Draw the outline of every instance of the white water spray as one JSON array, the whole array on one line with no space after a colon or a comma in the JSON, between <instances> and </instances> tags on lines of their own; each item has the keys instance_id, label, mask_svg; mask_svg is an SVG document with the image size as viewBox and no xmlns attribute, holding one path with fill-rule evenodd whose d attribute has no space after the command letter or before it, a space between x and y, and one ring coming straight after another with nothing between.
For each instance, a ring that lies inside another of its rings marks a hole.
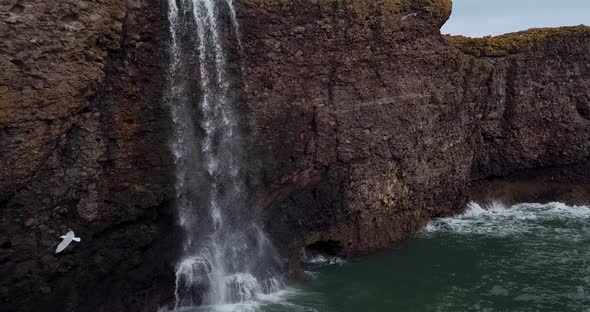
<instances>
[{"instance_id":1,"label":"white water spray","mask_svg":"<svg viewBox=\"0 0 590 312\"><path fill-rule=\"evenodd\" d=\"M223 44L227 32L222 17L229 16L232 30L241 50L241 42L236 13L231 0L168 0L168 6L171 37L168 100L174 125L172 148L176 167L176 204L179 216L179 222L186 234L183 258L176 267L176 308L199 305L224 306L253 300L262 295L278 291L285 284L280 277L280 263L272 245L258 226L254 200L248 195L245 168L247 163L240 134L241 127L234 104L233 87Z\"/></svg>"},{"instance_id":2,"label":"white water spray","mask_svg":"<svg viewBox=\"0 0 590 312\"><path fill-rule=\"evenodd\" d=\"M509 206L496 202L483 207L476 203L471 202L464 213L455 217L434 219L424 228L423 233L450 233L470 235L474 234L501 237L534 233L540 235L550 232L555 236L560 233L552 233L555 229L555 225L550 224L555 221L566 225L590 219L590 206L570 206L557 202L544 204L534 203L526 203ZM572 236L576 233L561 233Z\"/></svg>"}]
</instances>

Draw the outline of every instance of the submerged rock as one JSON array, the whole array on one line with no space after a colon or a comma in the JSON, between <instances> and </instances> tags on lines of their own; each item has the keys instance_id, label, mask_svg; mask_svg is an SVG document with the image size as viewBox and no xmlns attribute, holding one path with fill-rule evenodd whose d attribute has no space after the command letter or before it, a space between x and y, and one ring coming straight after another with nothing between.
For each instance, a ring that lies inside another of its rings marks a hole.
<instances>
[{"instance_id":1,"label":"submerged rock","mask_svg":"<svg viewBox=\"0 0 590 312\"><path fill-rule=\"evenodd\" d=\"M205 297L210 288L210 281L209 274L212 270L210 263L206 259L200 258L193 258L182 261L176 272L176 307L201 305L200 304L204 303Z\"/></svg>"}]
</instances>

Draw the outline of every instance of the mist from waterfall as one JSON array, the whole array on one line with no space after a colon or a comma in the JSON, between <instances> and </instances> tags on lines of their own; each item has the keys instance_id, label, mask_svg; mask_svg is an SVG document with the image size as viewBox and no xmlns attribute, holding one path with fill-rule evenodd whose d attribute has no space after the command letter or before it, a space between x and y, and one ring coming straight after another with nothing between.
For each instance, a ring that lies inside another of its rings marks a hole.
<instances>
[{"instance_id":1,"label":"mist from waterfall","mask_svg":"<svg viewBox=\"0 0 590 312\"><path fill-rule=\"evenodd\" d=\"M235 11L231 0L168 0L168 11L170 27L170 52L168 101L174 125L173 139L171 144L176 166L176 204L180 225L185 233L183 256L176 268L175 308L195 306L207 306L213 309L218 306L251 301L264 294L275 292L285 286L281 276L281 263L271 243L257 224L258 215L254 200L248 191L247 174L248 157L245 152L240 120L235 104L236 85L233 81L224 43L233 42L241 50L240 34Z\"/></svg>"}]
</instances>

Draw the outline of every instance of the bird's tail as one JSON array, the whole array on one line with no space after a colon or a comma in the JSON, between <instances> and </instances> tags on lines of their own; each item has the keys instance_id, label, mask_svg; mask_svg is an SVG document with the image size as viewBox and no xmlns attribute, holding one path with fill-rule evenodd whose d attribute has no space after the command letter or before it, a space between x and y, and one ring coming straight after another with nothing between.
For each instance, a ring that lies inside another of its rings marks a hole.
<instances>
[{"instance_id":1,"label":"bird's tail","mask_svg":"<svg viewBox=\"0 0 590 312\"><path fill-rule=\"evenodd\" d=\"M82 239L78 237L74 237L73 240L77 242L80 242L81 240Z\"/></svg>"}]
</instances>

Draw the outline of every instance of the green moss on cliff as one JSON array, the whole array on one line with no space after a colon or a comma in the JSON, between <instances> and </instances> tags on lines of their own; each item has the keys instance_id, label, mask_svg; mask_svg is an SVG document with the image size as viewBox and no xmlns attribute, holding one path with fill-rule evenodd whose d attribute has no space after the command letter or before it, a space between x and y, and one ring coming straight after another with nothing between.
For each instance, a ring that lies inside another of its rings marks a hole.
<instances>
[{"instance_id":1,"label":"green moss on cliff","mask_svg":"<svg viewBox=\"0 0 590 312\"><path fill-rule=\"evenodd\" d=\"M471 55L478 57L501 57L520 52L529 48L536 42L540 42L551 36L558 36L569 35L579 33L586 33L590 34L590 27L582 25L581 26L554 28L542 28L534 29L492 37L472 38L461 36L444 36L444 39L451 45L459 49L465 53Z\"/></svg>"},{"instance_id":2,"label":"green moss on cliff","mask_svg":"<svg viewBox=\"0 0 590 312\"><path fill-rule=\"evenodd\" d=\"M435 0L431 1L430 5L426 6L426 10L431 13L431 15L438 17L444 17L446 21L446 19L451 16L452 10L452 0Z\"/></svg>"}]
</instances>

